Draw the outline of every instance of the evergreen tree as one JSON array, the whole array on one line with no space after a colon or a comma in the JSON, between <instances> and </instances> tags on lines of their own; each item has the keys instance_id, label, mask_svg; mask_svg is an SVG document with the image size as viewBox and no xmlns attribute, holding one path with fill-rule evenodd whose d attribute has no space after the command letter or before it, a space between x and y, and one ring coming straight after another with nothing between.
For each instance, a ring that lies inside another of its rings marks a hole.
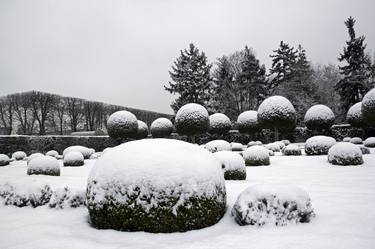
<instances>
[{"instance_id":1,"label":"evergreen tree","mask_svg":"<svg viewBox=\"0 0 375 249\"><path fill-rule=\"evenodd\" d=\"M207 58L204 52L200 52L199 49L194 46L194 44L190 44L189 49L181 50L179 59L178 57L172 67L172 71L169 72L173 82L169 82L168 86L164 86L165 90L166 90L173 94L177 94L180 96L170 105L176 113L180 107L188 103L195 103L203 105L206 105L209 99L209 95L212 85L210 74L211 64L207 63Z\"/></svg>"},{"instance_id":2,"label":"evergreen tree","mask_svg":"<svg viewBox=\"0 0 375 249\"><path fill-rule=\"evenodd\" d=\"M365 93L371 88L371 61L369 57L365 52L366 45L364 42L365 38L364 36L356 37L354 26L356 21L353 17L349 17L345 22L349 35L349 40L346 42L346 46L338 59L341 62L345 62L345 66L339 66L340 72L342 79L335 85L340 95L343 102L343 106L346 111L348 108L358 102L360 102Z\"/></svg>"}]
</instances>

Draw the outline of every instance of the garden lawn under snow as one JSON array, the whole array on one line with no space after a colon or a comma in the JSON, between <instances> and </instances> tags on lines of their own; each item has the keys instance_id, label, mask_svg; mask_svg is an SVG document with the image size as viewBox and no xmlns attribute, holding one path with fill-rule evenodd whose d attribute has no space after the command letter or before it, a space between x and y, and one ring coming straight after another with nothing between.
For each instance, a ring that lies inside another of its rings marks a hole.
<instances>
[{"instance_id":1,"label":"garden lawn under snow","mask_svg":"<svg viewBox=\"0 0 375 249\"><path fill-rule=\"evenodd\" d=\"M154 234L142 232L122 232L111 230L98 230L90 226L88 222L88 212L86 207L58 209L52 209L47 206L34 208L30 207L19 208L12 206L0 206L0 249L17 248L37 249L80 248L99 249L114 248L225 248L251 248L264 249L283 248L310 249L317 248L321 249L332 248L343 249L347 248L364 249L375 248L375 154L364 155L364 164L360 166L334 166L328 163L327 156L272 156L270 166L256 167L247 167L247 181L226 181L227 193L227 211L225 215L217 224L207 228L183 233L159 234ZM293 224L283 227L268 225L259 228L254 226L240 226L236 223L231 215L231 209L238 195L247 187L259 183L296 184L309 193L316 216L310 223ZM0 167L0 185L9 182L27 188L29 184L49 183L52 189L67 186L80 191L84 191L88 174L95 160L86 160L85 166L79 167L61 167L61 176L50 176L26 175L26 163L22 161L12 162L10 166Z\"/></svg>"}]
</instances>

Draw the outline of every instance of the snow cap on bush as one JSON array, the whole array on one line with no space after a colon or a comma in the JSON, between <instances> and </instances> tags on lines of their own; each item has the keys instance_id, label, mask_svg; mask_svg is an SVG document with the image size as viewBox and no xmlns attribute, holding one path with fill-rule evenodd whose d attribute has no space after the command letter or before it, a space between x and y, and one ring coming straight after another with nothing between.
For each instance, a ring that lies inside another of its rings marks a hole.
<instances>
[{"instance_id":1,"label":"snow cap on bush","mask_svg":"<svg viewBox=\"0 0 375 249\"><path fill-rule=\"evenodd\" d=\"M245 180L246 178L246 168L244 159L237 153L236 153L229 151L220 151L213 154L221 164L224 172L224 176L225 180Z\"/></svg>"},{"instance_id":2,"label":"snow cap on bush","mask_svg":"<svg viewBox=\"0 0 375 249\"><path fill-rule=\"evenodd\" d=\"M215 152L222 151L230 151L231 149L231 147L230 143L224 140L214 140L205 144L204 148L209 151L213 153Z\"/></svg>"},{"instance_id":3,"label":"snow cap on bush","mask_svg":"<svg viewBox=\"0 0 375 249\"><path fill-rule=\"evenodd\" d=\"M344 137L342 141L345 142L350 142L351 138L349 137Z\"/></svg>"},{"instance_id":4,"label":"snow cap on bush","mask_svg":"<svg viewBox=\"0 0 375 249\"><path fill-rule=\"evenodd\" d=\"M118 111L112 114L111 114L107 121L107 128L108 134L111 138L116 139L123 139L136 136L138 129L138 121L136 117L133 113L126 111Z\"/></svg>"},{"instance_id":5,"label":"snow cap on bush","mask_svg":"<svg viewBox=\"0 0 375 249\"><path fill-rule=\"evenodd\" d=\"M293 155L302 155L301 150L298 146L294 144L289 144L291 145L288 145L282 149L283 156L284 155L288 156Z\"/></svg>"},{"instance_id":6,"label":"snow cap on bush","mask_svg":"<svg viewBox=\"0 0 375 249\"><path fill-rule=\"evenodd\" d=\"M38 174L45 175L56 176L60 176L60 167L58 161L55 157L49 156L38 156L40 157L35 157L31 159L28 165L27 172L28 175Z\"/></svg>"},{"instance_id":7,"label":"snow cap on bush","mask_svg":"<svg viewBox=\"0 0 375 249\"><path fill-rule=\"evenodd\" d=\"M4 154L0 154L0 166L4 166L9 165L10 162L10 158L6 155Z\"/></svg>"},{"instance_id":8,"label":"snow cap on bush","mask_svg":"<svg viewBox=\"0 0 375 249\"><path fill-rule=\"evenodd\" d=\"M140 120L137 120L138 124L137 132L136 137L138 139L140 139L147 138L147 137L149 133L148 127L146 123Z\"/></svg>"},{"instance_id":9,"label":"snow cap on bush","mask_svg":"<svg viewBox=\"0 0 375 249\"><path fill-rule=\"evenodd\" d=\"M101 156L103 152L96 152L92 154L89 159L91 160L96 159L97 159Z\"/></svg>"},{"instance_id":10,"label":"snow cap on bush","mask_svg":"<svg viewBox=\"0 0 375 249\"><path fill-rule=\"evenodd\" d=\"M95 151L94 149L85 147L85 146L76 145L74 146L70 146L66 148L63 152L63 154L64 158L66 154L72 151L77 151L81 153L83 155L85 159L89 159L92 154L96 152Z\"/></svg>"},{"instance_id":11,"label":"snow cap on bush","mask_svg":"<svg viewBox=\"0 0 375 249\"><path fill-rule=\"evenodd\" d=\"M240 133L253 133L259 131L258 119L258 115L257 111L251 110L243 112L238 116L236 123L237 127L237 128Z\"/></svg>"},{"instance_id":12,"label":"snow cap on bush","mask_svg":"<svg viewBox=\"0 0 375 249\"><path fill-rule=\"evenodd\" d=\"M190 136L205 133L209 128L209 115L206 109L201 105L194 103L190 103L181 107L178 111L175 118L175 123L176 131L181 135L186 135Z\"/></svg>"},{"instance_id":13,"label":"snow cap on bush","mask_svg":"<svg viewBox=\"0 0 375 249\"><path fill-rule=\"evenodd\" d=\"M233 142L231 144L230 142L231 150L234 151L243 151L244 147L241 143Z\"/></svg>"},{"instance_id":14,"label":"snow cap on bush","mask_svg":"<svg viewBox=\"0 0 375 249\"><path fill-rule=\"evenodd\" d=\"M38 153L33 153L29 156L28 156L27 160L27 164L29 164L29 163L32 159L37 157L44 156L42 153L36 152Z\"/></svg>"},{"instance_id":15,"label":"snow cap on bush","mask_svg":"<svg viewBox=\"0 0 375 249\"><path fill-rule=\"evenodd\" d=\"M17 161L20 160L24 160L27 156L25 152L23 151L17 151L12 154L12 158Z\"/></svg>"},{"instance_id":16,"label":"snow cap on bush","mask_svg":"<svg viewBox=\"0 0 375 249\"><path fill-rule=\"evenodd\" d=\"M362 144L363 142L361 138L359 137L354 137L350 139L350 143L357 144Z\"/></svg>"},{"instance_id":17,"label":"snow cap on bush","mask_svg":"<svg viewBox=\"0 0 375 249\"><path fill-rule=\"evenodd\" d=\"M359 165L363 164L363 161L361 149L357 146L351 143L345 142L340 142L338 143L337 143L329 149L328 154L328 160L331 164L336 165L344 165L342 166L351 165Z\"/></svg>"},{"instance_id":18,"label":"snow cap on bush","mask_svg":"<svg viewBox=\"0 0 375 249\"><path fill-rule=\"evenodd\" d=\"M362 112L362 102L358 102L349 108L346 118L349 124L354 127L362 128L364 125L363 117Z\"/></svg>"},{"instance_id":19,"label":"snow cap on bush","mask_svg":"<svg viewBox=\"0 0 375 249\"><path fill-rule=\"evenodd\" d=\"M154 120L151 125L151 133L154 138L161 138L170 136L173 131L174 128L172 123L169 119L165 118L159 118L155 120Z\"/></svg>"},{"instance_id":20,"label":"snow cap on bush","mask_svg":"<svg viewBox=\"0 0 375 249\"><path fill-rule=\"evenodd\" d=\"M81 152L74 150L72 151L70 151L64 154L63 162L64 166L80 166L84 165L84 157Z\"/></svg>"},{"instance_id":21,"label":"snow cap on bush","mask_svg":"<svg viewBox=\"0 0 375 249\"><path fill-rule=\"evenodd\" d=\"M55 150L51 150L47 152L46 153L47 156L55 157L59 155L59 153Z\"/></svg>"},{"instance_id":22,"label":"snow cap on bush","mask_svg":"<svg viewBox=\"0 0 375 249\"><path fill-rule=\"evenodd\" d=\"M216 113L209 116L209 132L212 134L227 134L230 130L232 126L232 124L230 120L225 114L221 113Z\"/></svg>"},{"instance_id":23,"label":"snow cap on bush","mask_svg":"<svg viewBox=\"0 0 375 249\"><path fill-rule=\"evenodd\" d=\"M373 89L366 93L362 100L361 111L362 109L362 114L364 122L368 125L373 126L375 125L375 88L373 88Z\"/></svg>"},{"instance_id":24,"label":"snow cap on bush","mask_svg":"<svg viewBox=\"0 0 375 249\"><path fill-rule=\"evenodd\" d=\"M286 146L290 144L291 142L289 140L285 139L286 140L281 140L281 143L282 141L285 145Z\"/></svg>"},{"instance_id":25,"label":"snow cap on bush","mask_svg":"<svg viewBox=\"0 0 375 249\"><path fill-rule=\"evenodd\" d=\"M375 148L375 137L371 137L367 138L364 142L364 146L372 148Z\"/></svg>"},{"instance_id":26,"label":"snow cap on bush","mask_svg":"<svg viewBox=\"0 0 375 249\"><path fill-rule=\"evenodd\" d=\"M270 143L265 145L264 147L267 149L272 150L274 152L280 152L281 150L280 144L276 142L272 143ZM285 148L285 145L284 146Z\"/></svg>"},{"instance_id":27,"label":"snow cap on bush","mask_svg":"<svg viewBox=\"0 0 375 249\"><path fill-rule=\"evenodd\" d=\"M335 116L332 110L328 107L324 105L318 104L320 105L315 105L309 108L306 113L304 118L304 122L307 128L311 130L315 130L319 131L328 129L333 125L335 120Z\"/></svg>"},{"instance_id":28,"label":"snow cap on bush","mask_svg":"<svg viewBox=\"0 0 375 249\"><path fill-rule=\"evenodd\" d=\"M269 150L262 146L257 145L247 148L242 154L245 161L246 166L253 166L268 165L270 164L269 151Z\"/></svg>"},{"instance_id":29,"label":"snow cap on bush","mask_svg":"<svg viewBox=\"0 0 375 249\"><path fill-rule=\"evenodd\" d=\"M326 136L315 136L306 140L305 147L305 151L307 155L325 155L327 154L329 149L336 143L336 140L334 138Z\"/></svg>"}]
</instances>

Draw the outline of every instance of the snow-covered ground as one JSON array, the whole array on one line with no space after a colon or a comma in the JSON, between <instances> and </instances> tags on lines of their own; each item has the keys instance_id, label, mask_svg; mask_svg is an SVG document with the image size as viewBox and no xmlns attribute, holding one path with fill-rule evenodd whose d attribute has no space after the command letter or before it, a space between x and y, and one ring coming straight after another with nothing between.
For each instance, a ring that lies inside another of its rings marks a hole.
<instances>
[{"instance_id":1,"label":"snow-covered ground","mask_svg":"<svg viewBox=\"0 0 375 249\"><path fill-rule=\"evenodd\" d=\"M254 248L261 249L286 248L290 249L337 248L370 249L375 247L375 154L364 155L364 166L333 166L327 162L327 156L277 156L271 157L271 165L262 167L247 167L247 181L226 181L227 191L227 213L216 225L202 229L183 233L161 234L155 234L140 232L122 232L111 230L100 230L90 227L88 221L88 213L86 207L58 209L52 209L46 206L34 208L30 207L19 208L12 206L0 206L0 249L16 248L29 249L87 248L91 249L122 248L223 248ZM245 188L258 183L296 184L306 190L311 197L316 216L311 223L291 224L284 227L277 227L269 225L260 228L251 226L239 226L231 216L230 212L237 197ZM69 185L72 189L85 190L87 176L95 160L86 160L85 166L79 167L61 167L61 176L48 176L26 175L26 162L12 162L10 166L0 167L0 185L6 182L17 183L26 188L30 184L40 184L47 181L53 189Z\"/></svg>"}]
</instances>

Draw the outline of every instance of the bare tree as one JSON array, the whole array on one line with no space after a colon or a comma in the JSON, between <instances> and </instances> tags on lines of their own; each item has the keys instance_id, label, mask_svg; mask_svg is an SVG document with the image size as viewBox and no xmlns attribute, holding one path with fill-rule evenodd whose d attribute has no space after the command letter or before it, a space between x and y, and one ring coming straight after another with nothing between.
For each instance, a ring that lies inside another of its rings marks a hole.
<instances>
[{"instance_id":1,"label":"bare tree","mask_svg":"<svg viewBox=\"0 0 375 249\"><path fill-rule=\"evenodd\" d=\"M10 135L12 132L13 122L14 104L12 100L12 96L9 95L1 99L0 100L0 123L2 127L6 130L8 135Z\"/></svg>"},{"instance_id":2,"label":"bare tree","mask_svg":"<svg viewBox=\"0 0 375 249\"><path fill-rule=\"evenodd\" d=\"M39 125L39 135L45 135L46 133L46 129L45 124L50 113L56 101L56 96L52 94L33 91L31 93L31 101L34 114L37 121Z\"/></svg>"},{"instance_id":3,"label":"bare tree","mask_svg":"<svg viewBox=\"0 0 375 249\"><path fill-rule=\"evenodd\" d=\"M21 133L24 134L32 134L32 133L34 129L35 119L35 115L31 108L32 104L32 102L31 97L29 93L20 93L18 94L14 94L12 100L14 107L15 120L18 122L21 129Z\"/></svg>"},{"instance_id":4,"label":"bare tree","mask_svg":"<svg viewBox=\"0 0 375 249\"><path fill-rule=\"evenodd\" d=\"M65 99L67 100L67 106L66 104L67 110L67 111L70 121L71 130L74 132L78 131L77 130L77 128L82 119L83 113L82 111L83 103L82 99L72 98L68 97L70 98Z\"/></svg>"}]
</instances>

